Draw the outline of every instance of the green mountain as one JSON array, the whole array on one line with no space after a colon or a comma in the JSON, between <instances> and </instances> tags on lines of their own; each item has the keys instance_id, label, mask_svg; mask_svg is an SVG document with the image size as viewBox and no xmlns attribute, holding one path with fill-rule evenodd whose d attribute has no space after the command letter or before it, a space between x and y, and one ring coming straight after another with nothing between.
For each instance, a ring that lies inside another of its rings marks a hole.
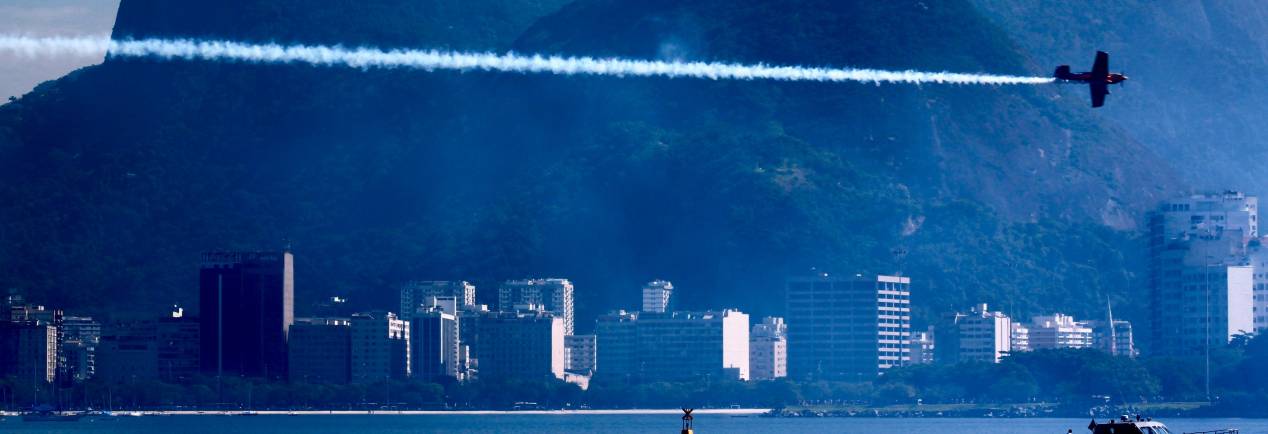
<instances>
[{"instance_id":1,"label":"green mountain","mask_svg":"<svg viewBox=\"0 0 1268 434\"><path fill-rule=\"evenodd\" d=\"M1137 1L1100 2L1083 0L1057 3L1038 0L971 0L986 16L1010 33L1027 57L1039 65L1071 64L1075 70L1089 70L1094 50L1110 51L1112 69L1125 70L1132 79L1120 89L1113 89L1112 103L1100 112L1132 137L1173 161L1188 185L1209 190L1241 189L1256 192L1265 191L1268 167L1262 163L1268 156L1262 137L1268 136L1268 126L1262 121L1268 102L1268 45L1261 36L1268 32L1268 4L1251 1ZM1061 95L1077 99L1086 98L1086 89L1075 85Z\"/></svg>"},{"instance_id":2,"label":"green mountain","mask_svg":"<svg viewBox=\"0 0 1268 434\"><path fill-rule=\"evenodd\" d=\"M684 308L737 307L761 315L782 313L782 279L815 270L845 273L897 272L913 276L917 316L923 319L982 300L1021 315L1054 309L1099 316L1106 297L1134 301L1143 283L1143 246L1137 237L1143 211L1179 188L1173 169L1151 148L1054 87L923 86L566 77L112 59L45 85L0 110L0 263L0 284L26 289L35 299L92 312L137 312L174 302L193 304L198 252L214 248L293 247L297 258L297 307L328 294L348 294L361 306L390 306L396 284L410 278L476 280L486 302L499 279L529 276L570 276L577 284L579 327L602 310L636 307L640 283L657 277L675 281ZM246 40L387 46L434 46L550 53L1045 75L1015 40L966 0L908 2L581 0L534 21L558 4L501 1L455 2L241 2L230 9L208 1L178 8L168 2L123 0L116 36L211 36Z\"/></svg>"}]
</instances>

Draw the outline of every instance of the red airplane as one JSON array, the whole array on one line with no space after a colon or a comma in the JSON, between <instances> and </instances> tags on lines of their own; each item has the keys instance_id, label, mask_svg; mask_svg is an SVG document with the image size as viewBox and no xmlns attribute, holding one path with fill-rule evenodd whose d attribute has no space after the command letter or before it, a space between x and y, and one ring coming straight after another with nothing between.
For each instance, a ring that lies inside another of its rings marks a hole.
<instances>
[{"instance_id":1,"label":"red airplane","mask_svg":"<svg viewBox=\"0 0 1268 434\"><path fill-rule=\"evenodd\" d=\"M1092 71L1073 74L1068 65L1062 65L1057 68L1054 74L1054 78L1067 82L1088 82L1091 91L1092 107L1103 107L1106 95L1110 94L1108 85L1122 83L1129 78L1121 73L1110 73L1108 69L1108 54L1102 51L1097 51Z\"/></svg>"}]
</instances>

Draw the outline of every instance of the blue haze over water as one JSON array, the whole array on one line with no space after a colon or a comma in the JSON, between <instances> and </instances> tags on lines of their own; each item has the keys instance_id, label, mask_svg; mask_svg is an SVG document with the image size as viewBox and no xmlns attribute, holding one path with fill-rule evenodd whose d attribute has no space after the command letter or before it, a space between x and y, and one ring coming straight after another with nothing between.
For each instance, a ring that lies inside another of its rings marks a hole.
<instances>
[{"instance_id":1,"label":"blue haze over water","mask_svg":"<svg viewBox=\"0 0 1268 434\"><path fill-rule=\"evenodd\" d=\"M284 416L264 415L251 417L237 416L177 416L125 417L110 421L50 422L24 422L12 417L0 423L0 433L59 433L74 434L171 433L190 434L213 433L364 433L389 434L440 432L449 433L556 433L579 432L636 433L677 433L680 428L678 416L669 415L497 415L348 415ZM935 418L910 419L896 418L778 418L734 417L726 415L701 415L696 418L695 432L700 434L721 433L866 433L871 434L908 433L971 434L981 433L1058 434L1072 428L1075 433L1086 433L1087 419L969 419ZM1174 419L1165 421L1175 434L1221 428L1240 428L1243 434L1268 434L1268 419Z\"/></svg>"}]
</instances>

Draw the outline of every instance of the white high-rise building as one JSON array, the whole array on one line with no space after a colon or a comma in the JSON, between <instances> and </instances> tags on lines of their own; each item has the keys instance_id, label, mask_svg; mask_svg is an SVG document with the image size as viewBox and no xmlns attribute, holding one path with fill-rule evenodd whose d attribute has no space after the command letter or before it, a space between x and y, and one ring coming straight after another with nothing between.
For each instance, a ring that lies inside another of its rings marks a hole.
<instances>
[{"instance_id":1,"label":"white high-rise building","mask_svg":"<svg viewBox=\"0 0 1268 434\"><path fill-rule=\"evenodd\" d=\"M750 335L750 376L752 380L770 380L787 377L787 326L782 318L776 317L765 317L760 323L753 326Z\"/></svg>"},{"instance_id":2,"label":"white high-rise building","mask_svg":"<svg viewBox=\"0 0 1268 434\"><path fill-rule=\"evenodd\" d=\"M393 312L355 313L351 319L351 331L350 380L355 383L373 383L393 379L403 379L409 377L410 359L410 321L398 319Z\"/></svg>"},{"instance_id":3,"label":"white high-rise building","mask_svg":"<svg viewBox=\"0 0 1268 434\"><path fill-rule=\"evenodd\" d=\"M861 275L840 277L823 274L815 277L789 279L786 288L789 375L798 378L871 379L891 368L910 365L911 312L910 305L910 278L884 275L865 277Z\"/></svg>"},{"instance_id":4,"label":"white high-rise building","mask_svg":"<svg viewBox=\"0 0 1268 434\"><path fill-rule=\"evenodd\" d=\"M402 286L400 295L401 305L401 315L408 318L421 309L425 311L429 309L433 298L450 297L457 301L457 308L475 305L475 285L465 281L411 281Z\"/></svg>"},{"instance_id":5,"label":"white high-rise building","mask_svg":"<svg viewBox=\"0 0 1268 434\"><path fill-rule=\"evenodd\" d=\"M1237 192L1195 195L1166 202L1150 215L1150 306L1152 353L1160 355L1186 355L1210 346L1224 346L1235 334L1254 331L1256 312L1254 288L1256 271L1248 247L1254 250L1252 240L1258 238L1257 211L1257 198Z\"/></svg>"},{"instance_id":6,"label":"white high-rise building","mask_svg":"<svg viewBox=\"0 0 1268 434\"><path fill-rule=\"evenodd\" d=\"M1058 313L1048 316L1034 316L1029 327L1029 337L1031 349L1070 349L1091 348L1093 344L1093 330L1085 323L1076 321L1070 316Z\"/></svg>"},{"instance_id":7,"label":"white high-rise building","mask_svg":"<svg viewBox=\"0 0 1268 434\"><path fill-rule=\"evenodd\" d=\"M572 335L574 331L574 285L567 279L550 278L552 279L536 279L512 280L504 282L499 289L499 299L498 310L504 312L514 312L517 305L533 305L540 306L545 311L562 320L565 335Z\"/></svg>"},{"instance_id":8,"label":"white high-rise building","mask_svg":"<svg viewBox=\"0 0 1268 434\"><path fill-rule=\"evenodd\" d=\"M1004 357L1012 352L1012 319L1000 312L990 312L987 305L983 303L976 306L970 314L959 320L960 345L959 358L960 362L971 361L997 363Z\"/></svg>"},{"instance_id":9,"label":"white high-rise building","mask_svg":"<svg viewBox=\"0 0 1268 434\"><path fill-rule=\"evenodd\" d=\"M642 312L663 313L668 312L671 297L673 290L673 286L671 282L662 280L656 280L646 284L642 290Z\"/></svg>"}]
</instances>

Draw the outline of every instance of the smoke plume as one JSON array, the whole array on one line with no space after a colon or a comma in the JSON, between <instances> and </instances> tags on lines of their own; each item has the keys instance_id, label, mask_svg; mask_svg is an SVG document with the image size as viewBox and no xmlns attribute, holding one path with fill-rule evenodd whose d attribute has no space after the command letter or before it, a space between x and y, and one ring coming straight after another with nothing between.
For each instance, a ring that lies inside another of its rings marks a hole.
<instances>
[{"instance_id":1,"label":"smoke plume","mask_svg":"<svg viewBox=\"0 0 1268 434\"><path fill-rule=\"evenodd\" d=\"M965 73L879 70L873 69L784 66L711 62L672 62L629 59L459 52L436 50L384 50L373 48L346 48L339 46L259 44L211 40L164 39L114 40L103 37L56 37L46 38L0 35L0 52L9 52L24 56L97 56L149 58L165 60L188 60L302 64L359 68L404 68L426 70L483 71L627 77L693 78L719 80L757 80L872 83L1013 85L1052 83L1052 78Z\"/></svg>"}]
</instances>

